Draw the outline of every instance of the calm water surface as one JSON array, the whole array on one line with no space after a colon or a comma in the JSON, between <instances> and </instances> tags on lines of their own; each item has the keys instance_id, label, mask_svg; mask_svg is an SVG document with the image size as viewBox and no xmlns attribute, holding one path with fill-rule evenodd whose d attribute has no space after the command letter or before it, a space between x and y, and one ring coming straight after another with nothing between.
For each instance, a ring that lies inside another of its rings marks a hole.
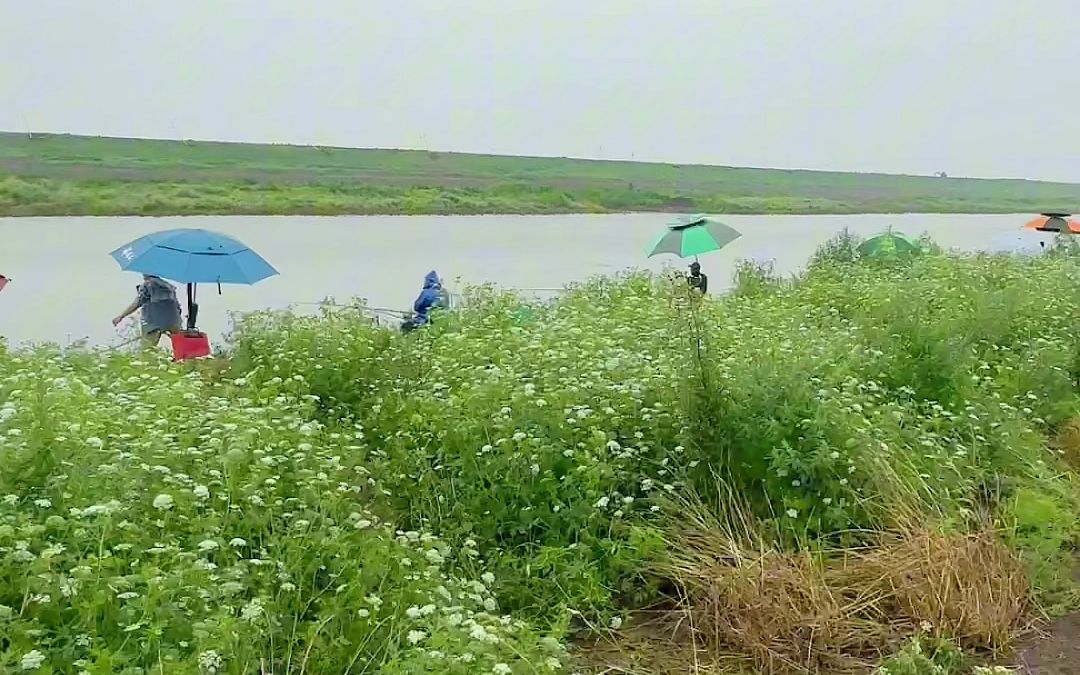
<instances>
[{"instance_id":1,"label":"calm water surface","mask_svg":"<svg viewBox=\"0 0 1080 675\"><path fill-rule=\"evenodd\" d=\"M116 344L121 340L109 321L131 301L139 275L121 272L107 253L146 232L183 227L203 227L236 236L271 262L282 274L253 286L223 286L220 297L215 287L200 286L200 328L217 337L228 327L227 313L316 302L325 298L366 297L372 307L408 309L427 270L436 269L452 287L467 283L492 282L505 287L527 289L558 287L590 276L635 267L657 270L683 262L671 256L644 259L643 250L671 217L662 213L629 215L352 217L170 217L0 218L0 272L14 280L0 295L0 334L13 343L48 341L64 344L84 337L97 344ZM1030 215L861 215L857 216L727 216L720 218L744 234L733 245L700 259L711 288L720 291L728 284L733 263L740 258L771 259L781 273L798 271L819 244L844 227L868 236L890 225L914 237L925 231L946 247L973 250L1007 248L1027 238L1036 243L1040 235L1017 232Z\"/></svg>"}]
</instances>

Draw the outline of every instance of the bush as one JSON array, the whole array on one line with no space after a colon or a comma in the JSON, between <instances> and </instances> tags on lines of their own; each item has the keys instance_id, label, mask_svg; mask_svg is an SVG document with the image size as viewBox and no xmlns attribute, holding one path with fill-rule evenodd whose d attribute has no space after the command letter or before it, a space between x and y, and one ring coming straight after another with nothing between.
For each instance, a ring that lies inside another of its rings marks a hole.
<instances>
[{"instance_id":1,"label":"bush","mask_svg":"<svg viewBox=\"0 0 1080 675\"><path fill-rule=\"evenodd\" d=\"M982 501L1001 501L1018 485L1043 485L1056 479L1045 450L1045 433L1078 399L1063 367L1070 352L1069 296L1044 298L1045 283L1061 273L1060 263L999 258L948 258L930 255L899 268L862 265L817 267L800 283L755 296L696 303L683 288L640 274L582 284L553 305L536 307L532 321L517 321L520 299L486 289L473 295L467 310L407 340L388 336L377 351L365 351L380 332L358 320L301 322L286 317L270 331L241 336L239 354L258 341L266 359L291 372L316 373L307 391L346 404L350 417L381 444L372 458L387 481L388 501L415 526L425 524L455 543L472 536L503 575L499 598L509 607L555 617L562 606L598 611L650 592L635 575L657 551L654 527L658 496L691 489L708 496L719 472L749 498L757 515L780 526L792 541L815 536L857 541L861 530L890 528L917 513L963 523Z\"/></svg>"},{"instance_id":2,"label":"bush","mask_svg":"<svg viewBox=\"0 0 1080 675\"><path fill-rule=\"evenodd\" d=\"M1075 540L1076 492L1066 454L1048 450L1049 439L1080 411L1075 330L1080 303L1072 257L919 256L899 265L865 264L852 255L855 240L847 233L825 248L803 278L779 285L763 270L747 270L741 294L719 300L641 272L588 280L551 303L528 302L492 288L470 289L463 307L406 336L372 325L362 305L324 308L320 314L257 313L239 321L226 375L150 359L90 352L0 351L0 489L11 496L0 503L0 603L12 609L0 622L0 662L6 669L37 649L55 671L91 662L197 673L201 653L226 657L225 672L247 672L260 662L283 674L318 667L342 673L355 658L389 672L484 667L524 671L563 657L551 646L573 629L616 623L626 609L661 601L673 585L655 567L671 559L667 523L687 520L679 496L721 505L723 484L739 495L781 559L810 561L823 551L873 546L894 532L934 532L942 566L1008 558L972 542L994 518L1024 560L1041 602L1067 602L1068 592L1039 562L1057 570ZM1009 571L1006 600L990 629L943 617L952 637L990 646L1006 641L1011 618L1027 602L1024 580ZM972 599L993 584L970 573ZM500 630L500 642L474 638ZM417 188L417 200L438 196Z\"/></svg>"},{"instance_id":3,"label":"bush","mask_svg":"<svg viewBox=\"0 0 1080 675\"><path fill-rule=\"evenodd\" d=\"M783 281L775 271L772 261L758 261L742 259L736 262L732 278L733 293L737 296L752 298L778 290L782 287Z\"/></svg>"},{"instance_id":4,"label":"bush","mask_svg":"<svg viewBox=\"0 0 1080 675\"><path fill-rule=\"evenodd\" d=\"M860 237L852 233L845 227L842 231L819 246L809 261L809 269L813 270L825 266L850 265L858 261L861 257L858 249L864 240Z\"/></svg>"},{"instance_id":5,"label":"bush","mask_svg":"<svg viewBox=\"0 0 1080 675\"><path fill-rule=\"evenodd\" d=\"M42 656L43 667L55 672L133 673L161 669L169 673L343 672L360 664L386 672L489 672L501 662L514 671L557 668L562 649L516 620L500 617L491 589L495 580L476 562L477 577L462 577L451 562L458 553L427 532L399 530L378 515L374 495L379 487L362 460L363 434L330 432L312 418L312 398L298 394L303 379L261 381L240 379L211 387L197 373L154 359L60 354L43 350L0 356L0 461L10 468L0 481L5 496L0 504L0 669L10 673ZM466 544L460 555L479 555Z\"/></svg>"}]
</instances>

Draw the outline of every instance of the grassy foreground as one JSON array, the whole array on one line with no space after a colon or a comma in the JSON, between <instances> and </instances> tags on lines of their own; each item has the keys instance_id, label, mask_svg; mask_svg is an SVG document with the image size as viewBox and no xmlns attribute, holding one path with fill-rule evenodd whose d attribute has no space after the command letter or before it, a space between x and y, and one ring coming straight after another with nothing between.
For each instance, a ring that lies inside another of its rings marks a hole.
<instances>
[{"instance_id":1,"label":"grassy foreground","mask_svg":"<svg viewBox=\"0 0 1080 675\"><path fill-rule=\"evenodd\" d=\"M1080 274L1075 253L1031 259L926 255L888 265L854 261L849 237L823 248L805 279L782 283L762 268L740 267L735 296L698 302L665 279L636 275L589 281L552 304L530 306L492 289L471 290L466 308L407 338L372 327L359 313L335 308L316 318L269 312L246 318L227 362L180 366L157 357L34 349L0 354L0 671L38 673L496 673L582 672L618 666L629 672L685 672L690 658L702 672L855 673L877 666L884 675L971 672L977 652L1007 649L1039 607L1063 612L1075 603L1068 568L1078 531Z\"/></svg>"},{"instance_id":2,"label":"grassy foreground","mask_svg":"<svg viewBox=\"0 0 1080 675\"><path fill-rule=\"evenodd\" d=\"M632 211L700 211L718 213L1015 212L1080 211L1080 185L1014 180L984 180L568 159L494 156L415 151L129 139L0 133L0 215L343 214L440 214L609 212Z\"/></svg>"}]
</instances>

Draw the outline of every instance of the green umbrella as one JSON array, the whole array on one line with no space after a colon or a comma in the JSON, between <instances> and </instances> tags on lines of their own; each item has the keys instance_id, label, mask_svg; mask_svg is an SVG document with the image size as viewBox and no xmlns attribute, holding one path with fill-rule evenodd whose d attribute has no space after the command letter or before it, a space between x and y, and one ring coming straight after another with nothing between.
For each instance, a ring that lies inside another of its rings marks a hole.
<instances>
[{"instance_id":1,"label":"green umbrella","mask_svg":"<svg viewBox=\"0 0 1080 675\"><path fill-rule=\"evenodd\" d=\"M894 257L894 256L918 252L920 248L918 244L905 237L902 233L892 231L891 229L868 239L858 246L858 251L863 257L874 258Z\"/></svg>"},{"instance_id":2,"label":"green umbrella","mask_svg":"<svg viewBox=\"0 0 1080 675\"><path fill-rule=\"evenodd\" d=\"M666 230L659 235L646 252L649 257L665 253L674 254L684 258L698 255L719 249L731 243L741 235L738 231L720 222L700 215L695 216L684 216L669 224Z\"/></svg>"},{"instance_id":3,"label":"green umbrella","mask_svg":"<svg viewBox=\"0 0 1080 675\"><path fill-rule=\"evenodd\" d=\"M534 310L529 305L520 305L513 313L511 317L514 325L519 326L531 322L535 316Z\"/></svg>"}]
</instances>

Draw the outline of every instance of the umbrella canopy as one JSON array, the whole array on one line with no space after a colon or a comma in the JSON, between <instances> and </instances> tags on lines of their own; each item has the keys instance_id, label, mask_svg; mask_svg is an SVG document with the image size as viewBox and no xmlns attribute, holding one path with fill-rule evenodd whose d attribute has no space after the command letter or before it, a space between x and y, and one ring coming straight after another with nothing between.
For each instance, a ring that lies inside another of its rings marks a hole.
<instances>
[{"instance_id":1,"label":"umbrella canopy","mask_svg":"<svg viewBox=\"0 0 1080 675\"><path fill-rule=\"evenodd\" d=\"M698 255L723 248L741 236L738 231L718 221L700 215L696 216L686 216L668 224L667 229L659 235L647 250L647 255L650 257L661 254L674 254L684 258Z\"/></svg>"},{"instance_id":2,"label":"umbrella canopy","mask_svg":"<svg viewBox=\"0 0 1080 675\"><path fill-rule=\"evenodd\" d=\"M150 274L182 283L252 284L277 274L276 270L260 256L236 239L226 235L202 229L178 229L148 234L113 251L111 255L120 265L123 270Z\"/></svg>"},{"instance_id":3,"label":"umbrella canopy","mask_svg":"<svg viewBox=\"0 0 1080 675\"><path fill-rule=\"evenodd\" d=\"M876 258L889 257L904 254L919 252L919 245L907 238L902 233L889 230L868 239L858 246L858 251L863 257Z\"/></svg>"},{"instance_id":4,"label":"umbrella canopy","mask_svg":"<svg viewBox=\"0 0 1080 675\"><path fill-rule=\"evenodd\" d=\"M240 284L250 285L278 273L270 264L237 239L218 233L202 229L177 229L148 234L113 251L111 255L120 265L123 270L144 273L187 284L188 332L194 333L198 314L195 289L197 283Z\"/></svg>"},{"instance_id":5,"label":"umbrella canopy","mask_svg":"<svg viewBox=\"0 0 1080 675\"><path fill-rule=\"evenodd\" d=\"M1046 213L1030 221L1024 225L1024 229L1028 229L1046 232L1065 233L1080 234L1080 222L1069 217L1072 214L1054 213Z\"/></svg>"}]
</instances>

